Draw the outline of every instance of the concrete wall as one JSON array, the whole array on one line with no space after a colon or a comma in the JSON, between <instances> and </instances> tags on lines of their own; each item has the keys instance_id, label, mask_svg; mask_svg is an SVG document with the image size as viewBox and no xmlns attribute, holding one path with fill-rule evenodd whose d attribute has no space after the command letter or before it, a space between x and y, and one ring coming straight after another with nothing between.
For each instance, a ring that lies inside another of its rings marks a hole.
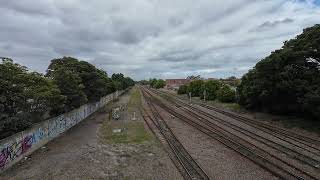
<instances>
[{"instance_id":1,"label":"concrete wall","mask_svg":"<svg viewBox=\"0 0 320 180\"><path fill-rule=\"evenodd\" d=\"M115 99L125 91L118 91L114 93L102 98L99 102L86 104L77 109L72 111L47 120L40 123L36 124L31 128L13 135L4 139L0 141L0 173L2 172L16 163L26 156L30 154L61 134L69 129L105 105L109 102Z\"/></svg>"}]
</instances>

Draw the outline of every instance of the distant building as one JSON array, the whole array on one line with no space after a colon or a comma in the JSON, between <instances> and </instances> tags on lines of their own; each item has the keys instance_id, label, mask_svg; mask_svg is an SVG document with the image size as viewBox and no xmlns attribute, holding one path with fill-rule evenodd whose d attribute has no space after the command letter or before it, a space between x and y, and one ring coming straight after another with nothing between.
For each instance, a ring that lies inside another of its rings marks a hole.
<instances>
[{"instance_id":1,"label":"distant building","mask_svg":"<svg viewBox=\"0 0 320 180\"><path fill-rule=\"evenodd\" d=\"M218 80L219 82L219 79L215 78L208 78L207 81L214 80L212 81Z\"/></svg>"},{"instance_id":2,"label":"distant building","mask_svg":"<svg viewBox=\"0 0 320 180\"><path fill-rule=\"evenodd\" d=\"M233 76L225 79L222 79L222 82L229 85L234 87L238 85L239 84L241 80Z\"/></svg>"},{"instance_id":3,"label":"distant building","mask_svg":"<svg viewBox=\"0 0 320 180\"><path fill-rule=\"evenodd\" d=\"M221 77L220 79L214 78L209 78L206 80L216 80L222 82L223 84L227 84L233 87L237 85L239 82L241 80L235 77L230 77L228 78L222 79Z\"/></svg>"},{"instance_id":4,"label":"distant building","mask_svg":"<svg viewBox=\"0 0 320 180\"><path fill-rule=\"evenodd\" d=\"M166 84L165 88L167 89L174 90L178 90L180 86L185 85L191 82L193 80L187 79L166 79Z\"/></svg>"},{"instance_id":5,"label":"distant building","mask_svg":"<svg viewBox=\"0 0 320 180\"><path fill-rule=\"evenodd\" d=\"M188 84L192 81L196 80L200 80L207 81L214 80L219 81L225 84L227 84L233 87L237 86L235 85L241 80L234 77L229 77L231 78L221 79L216 78L200 79L195 79L197 78L192 79L186 78L188 79L166 79L166 84L165 88L167 89L174 90L178 90L180 86Z\"/></svg>"}]
</instances>

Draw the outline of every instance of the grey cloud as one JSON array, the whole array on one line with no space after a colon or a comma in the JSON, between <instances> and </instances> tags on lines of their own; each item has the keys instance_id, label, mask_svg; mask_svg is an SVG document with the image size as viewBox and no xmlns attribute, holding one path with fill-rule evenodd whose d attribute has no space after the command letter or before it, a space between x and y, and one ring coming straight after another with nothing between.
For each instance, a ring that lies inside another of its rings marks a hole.
<instances>
[{"instance_id":1,"label":"grey cloud","mask_svg":"<svg viewBox=\"0 0 320 180\"><path fill-rule=\"evenodd\" d=\"M32 0L23 0L19 1L4 1L0 3L0 9L2 13L0 17L0 56L11 57L20 63L40 72L44 72L51 59L68 55L87 60L110 73L115 72L121 72L138 79L153 77L169 78L182 77L196 73L209 77L223 77L233 75L241 76L249 67L253 67L258 60L268 55L273 50L281 47L282 42L297 35L307 26L317 23L320 16L320 7L311 7L305 3L294 1L276 0L272 1L246 0L222 0L217 1L207 0L201 0L196 2L192 0L163 0L159 1L139 0L133 0L129 3L125 0L112 0L106 1L94 0L90 1L82 0L73 1L57 0L42 0L36 3Z\"/></svg>"},{"instance_id":2,"label":"grey cloud","mask_svg":"<svg viewBox=\"0 0 320 180\"><path fill-rule=\"evenodd\" d=\"M258 31L262 31L273 28L281 24L286 24L294 22L294 19L288 18L286 18L282 20L271 21L267 21L260 25L254 30Z\"/></svg>"},{"instance_id":3,"label":"grey cloud","mask_svg":"<svg viewBox=\"0 0 320 180\"><path fill-rule=\"evenodd\" d=\"M24 0L20 1L2 1L1 4L1 8L4 9L4 8L7 9L12 10L19 13L23 13L27 15L37 15L48 16L52 14L54 10L54 7L52 3L49 2L51 1L39 1L36 3L35 4L33 0Z\"/></svg>"},{"instance_id":4,"label":"grey cloud","mask_svg":"<svg viewBox=\"0 0 320 180\"><path fill-rule=\"evenodd\" d=\"M183 24L184 22L184 20L176 17L171 17L170 19L169 17L168 23L172 26L178 26Z\"/></svg>"}]
</instances>

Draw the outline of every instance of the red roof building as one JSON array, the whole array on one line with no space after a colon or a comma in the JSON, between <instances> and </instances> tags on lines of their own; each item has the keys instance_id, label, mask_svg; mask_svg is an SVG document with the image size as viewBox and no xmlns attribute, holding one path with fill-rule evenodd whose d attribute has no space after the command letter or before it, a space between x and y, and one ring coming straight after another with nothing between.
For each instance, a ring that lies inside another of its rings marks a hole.
<instances>
[{"instance_id":1,"label":"red roof building","mask_svg":"<svg viewBox=\"0 0 320 180\"><path fill-rule=\"evenodd\" d=\"M182 85L185 85L191 82L191 80L189 79L166 79L166 84L165 88L173 90L175 90L180 89L178 88Z\"/></svg>"}]
</instances>

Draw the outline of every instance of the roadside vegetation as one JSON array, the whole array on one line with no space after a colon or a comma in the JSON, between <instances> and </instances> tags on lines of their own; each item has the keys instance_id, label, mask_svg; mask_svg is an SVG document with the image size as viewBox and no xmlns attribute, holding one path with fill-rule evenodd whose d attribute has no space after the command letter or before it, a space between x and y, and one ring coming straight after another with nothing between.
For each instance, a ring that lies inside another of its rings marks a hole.
<instances>
[{"instance_id":1,"label":"roadside vegetation","mask_svg":"<svg viewBox=\"0 0 320 180\"><path fill-rule=\"evenodd\" d=\"M31 72L24 66L18 64L9 58L2 58L0 65L0 139L4 138L18 132L24 130L33 124L54 116L70 111L86 103L99 101L101 97L116 91L125 89L130 86L134 85L134 81L130 78L126 77L122 74L113 74L110 79L106 72L97 68L93 65L85 61L79 61L78 59L70 57L65 57L57 59L53 59L50 64L45 75L37 72Z\"/></svg>"}]
</instances>

